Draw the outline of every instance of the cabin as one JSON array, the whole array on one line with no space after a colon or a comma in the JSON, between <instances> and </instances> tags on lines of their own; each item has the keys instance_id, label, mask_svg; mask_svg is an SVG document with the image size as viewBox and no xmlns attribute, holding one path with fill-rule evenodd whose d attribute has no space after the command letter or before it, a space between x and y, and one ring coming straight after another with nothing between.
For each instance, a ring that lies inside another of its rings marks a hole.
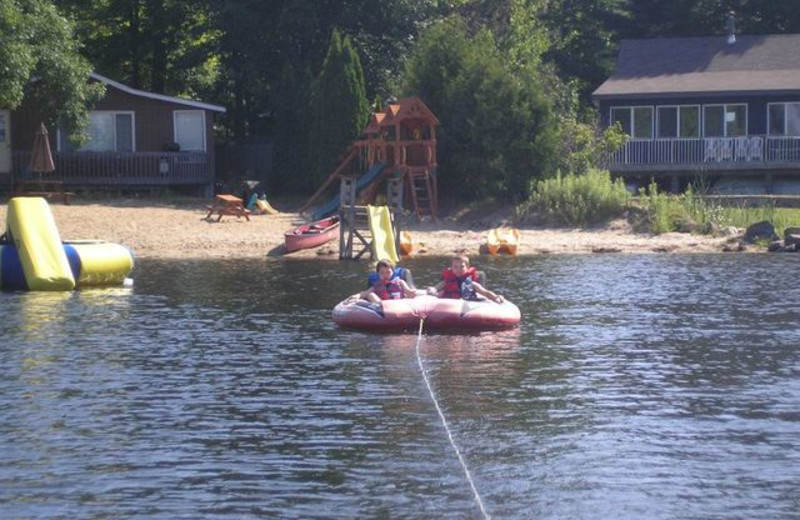
<instances>
[{"instance_id":1,"label":"cabin","mask_svg":"<svg viewBox=\"0 0 800 520\"><path fill-rule=\"evenodd\" d=\"M800 38L800 34L749 36L736 35L730 18L727 34L722 36L625 40L621 42L615 73L596 89L592 96L604 126L619 124L629 138L622 148L608 158L607 167L613 175L624 178L633 187L645 185L652 179L671 192L680 192L699 177L717 193L758 194L800 194Z\"/></svg>"},{"instance_id":2,"label":"cabin","mask_svg":"<svg viewBox=\"0 0 800 520\"><path fill-rule=\"evenodd\" d=\"M89 140L79 144L57 128L47 130L56 170L49 176L72 188L97 189L103 188L126 189L149 189L163 187L187 189L201 193L211 193L215 179L213 115L226 112L224 107L135 89L96 73L91 73L91 80L105 83L106 95L89 111ZM34 108L23 104L17 111L0 111L0 188L12 189L15 182L23 182L31 177L29 166L35 133L42 119Z\"/></svg>"}]
</instances>

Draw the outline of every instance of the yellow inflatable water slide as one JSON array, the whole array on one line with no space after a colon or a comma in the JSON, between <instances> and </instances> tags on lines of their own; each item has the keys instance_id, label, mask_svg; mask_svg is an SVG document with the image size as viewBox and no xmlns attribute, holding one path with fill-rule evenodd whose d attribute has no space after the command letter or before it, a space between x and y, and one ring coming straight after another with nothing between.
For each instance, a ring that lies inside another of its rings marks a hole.
<instances>
[{"instance_id":1,"label":"yellow inflatable water slide","mask_svg":"<svg viewBox=\"0 0 800 520\"><path fill-rule=\"evenodd\" d=\"M0 290L65 291L88 286L121 285L130 282L127 278L134 266L133 254L122 245L100 241L76 241L62 242L52 213L46 200L38 197L15 197L8 202L6 231L0 244Z\"/></svg>"}]
</instances>

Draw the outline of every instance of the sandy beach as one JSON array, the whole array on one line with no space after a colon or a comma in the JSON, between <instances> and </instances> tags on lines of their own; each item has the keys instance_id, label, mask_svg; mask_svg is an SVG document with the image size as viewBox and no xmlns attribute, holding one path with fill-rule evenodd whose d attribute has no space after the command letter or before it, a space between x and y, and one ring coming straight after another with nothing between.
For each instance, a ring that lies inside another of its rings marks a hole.
<instances>
[{"instance_id":1,"label":"sandy beach","mask_svg":"<svg viewBox=\"0 0 800 520\"><path fill-rule=\"evenodd\" d=\"M183 259L190 258L248 258L272 256L338 259L338 242L334 241L317 249L283 255L283 233L305 220L288 204L278 200L271 202L281 213L277 215L252 215L249 220L228 216L219 221L205 219L207 202L200 199L165 200L136 198L89 201L77 199L71 205L51 204L51 208L63 240L100 239L122 244L130 248L137 258ZM521 240L519 255L553 254L630 253L690 253L719 252L731 239L680 233L657 235L634 233L623 219L600 228L587 230L520 226ZM483 213L480 218L470 214L453 214L439 218L436 222L411 222L405 228L411 232L415 255L448 255L462 250L471 255L479 254L488 230L503 223L502 213L496 211L491 214ZM6 203L0 205L0 218L5 223Z\"/></svg>"}]
</instances>

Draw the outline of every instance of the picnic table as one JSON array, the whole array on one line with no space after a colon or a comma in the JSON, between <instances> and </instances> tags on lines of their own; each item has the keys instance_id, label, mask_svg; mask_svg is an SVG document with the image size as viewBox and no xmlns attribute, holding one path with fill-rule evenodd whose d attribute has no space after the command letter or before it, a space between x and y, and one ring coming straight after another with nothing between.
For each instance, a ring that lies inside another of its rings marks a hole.
<instances>
[{"instance_id":1,"label":"picnic table","mask_svg":"<svg viewBox=\"0 0 800 520\"><path fill-rule=\"evenodd\" d=\"M48 200L59 200L66 205L69 205L71 198L75 196L75 193L66 191L62 181L58 180L30 180L19 182L15 185L12 196L42 197Z\"/></svg>"},{"instance_id":2,"label":"picnic table","mask_svg":"<svg viewBox=\"0 0 800 520\"><path fill-rule=\"evenodd\" d=\"M226 195L216 195L212 204L207 207L208 212L205 218L210 219L213 215L217 215L217 220L219 223L223 216L229 216L244 217L249 221L249 217L250 211L245 208L242 199L231 195Z\"/></svg>"}]
</instances>

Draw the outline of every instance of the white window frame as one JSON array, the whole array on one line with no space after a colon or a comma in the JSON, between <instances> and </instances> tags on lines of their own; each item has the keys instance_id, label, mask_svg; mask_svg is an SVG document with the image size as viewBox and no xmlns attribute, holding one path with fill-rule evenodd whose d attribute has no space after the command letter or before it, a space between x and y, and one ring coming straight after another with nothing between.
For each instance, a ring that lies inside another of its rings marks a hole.
<instances>
[{"instance_id":1,"label":"white window frame","mask_svg":"<svg viewBox=\"0 0 800 520\"><path fill-rule=\"evenodd\" d=\"M137 152L136 133L136 115L135 111L123 110L93 110L88 113L102 114L106 113L114 115L114 124L113 128L114 134L114 152L117 152L116 119L117 115L131 115L131 144L132 148L131 152ZM58 128L57 143L57 150L62 152L62 138L67 136L61 135L64 133L60 127ZM91 151L82 147L75 150L76 151L84 152Z\"/></svg>"},{"instance_id":2,"label":"white window frame","mask_svg":"<svg viewBox=\"0 0 800 520\"><path fill-rule=\"evenodd\" d=\"M701 118L702 109L700 104L695 105L657 105L655 109L655 130L653 135L655 139L697 139L701 138L702 123ZM677 113L676 130L676 135L673 137L659 137L660 123L660 117L659 113L661 108L675 108ZM693 137L684 137L680 135L681 131L682 111L688 108L697 108L698 112L698 135Z\"/></svg>"},{"instance_id":3,"label":"white window frame","mask_svg":"<svg viewBox=\"0 0 800 520\"><path fill-rule=\"evenodd\" d=\"M767 103L767 132L766 132L769 136L769 129L771 128L770 113L770 107L776 105L783 106L784 110L783 133L780 135L774 137L800 137L800 134L790 135L787 130L788 120L786 116L786 111L787 105L800 105L800 101L787 101L783 102L773 102Z\"/></svg>"},{"instance_id":4,"label":"white window frame","mask_svg":"<svg viewBox=\"0 0 800 520\"><path fill-rule=\"evenodd\" d=\"M202 126L202 150L184 150L182 147L180 151L198 152L197 151L207 152L207 150L206 111L204 110L173 110L173 142L178 143L177 131L178 127L177 122L178 114L197 113L201 114Z\"/></svg>"},{"instance_id":5,"label":"white window frame","mask_svg":"<svg viewBox=\"0 0 800 520\"><path fill-rule=\"evenodd\" d=\"M609 122L613 122L612 111L615 110L629 110L629 124L631 131L631 135L629 135L630 140L643 141L648 141L656 138L655 130L656 110L654 105L632 105L628 106L615 106L609 107ZM634 123L635 120L634 115L634 109L648 108L651 110L652 114L650 125L650 138L634 137L636 130Z\"/></svg>"},{"instance_id":6,"label":"white window frame","mask_svg":"<svg viewBox=\"0 0 800 520\"><path fill-rule=\"evenodd\" d=\"M744 116L744 132L743 136L749 135L749 103L715 103L713 104L706 104L702 106L702 138L711 137L743 137L741 136L729 136L727 129L727 122L723 120L723 136L706 136L705 129L706 131L706 114L705 109L709 107L723 107L723 117L728 111L728 107L743 106L745 107Z\"/></svg>"}]
</instances>

